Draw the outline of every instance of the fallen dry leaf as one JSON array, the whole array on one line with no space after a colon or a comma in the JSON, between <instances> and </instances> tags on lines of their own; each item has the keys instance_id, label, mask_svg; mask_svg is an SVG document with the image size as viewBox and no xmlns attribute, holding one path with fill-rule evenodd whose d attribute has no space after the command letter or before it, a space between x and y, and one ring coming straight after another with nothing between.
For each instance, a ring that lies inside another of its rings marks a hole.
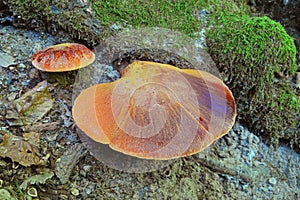
<instances>
[{"instance_id":1,"label":"fallen dry leaf","mask_svg":"<svg viewBox=\"0 0 300 200\"><path fill-rule=\"evenodd\" d=\"M12 161L17 162L22 165L24 166L39 165L45 165L47 161L47 157L42 158L39 152L40 147L39 144L40 138L40 134L35 132L29 132L31 133L26 133L25 132L24 137L17 136L10 134L6 133L3 137L3 141L0 145L0 157L9 157Z\"/></svg>"},{"instance_id":2,"label":"fallen dry leaf","mask_svg":"<svg viewBox=\"0 0 300 200\"><path fill-rule=\"evenodd\" d=\"M47 81L43 81L36 85L33 89L32 89L23 95L18 99L14 100L12 104L6 115L6 118L9 124L10 125L14 126L29 125L37 121L43 117L52 107L54 102L48 90Z\"/></svg>"}]
</instances>

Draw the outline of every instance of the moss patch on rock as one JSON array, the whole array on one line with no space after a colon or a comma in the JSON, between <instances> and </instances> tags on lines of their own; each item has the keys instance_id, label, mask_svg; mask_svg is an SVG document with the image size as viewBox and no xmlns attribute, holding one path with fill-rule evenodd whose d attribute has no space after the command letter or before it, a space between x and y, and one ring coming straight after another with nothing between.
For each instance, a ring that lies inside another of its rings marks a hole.
<instances>
[{"instance_id":1,"label":"moss patch on rock","mask_svg":"<svg viewBox=\"0 0 300 200\"><path fill-rule=\"evenodd\" d=\"M100 24L92 15L88 10L87 5L76 1L58 0L46 0L42 1L34 0L4 0L4 4L7 5L9 10L12 14L14 18L13 24L17 27L23 27L36 30L49 32L54 35L59 31L57 30L63 30L70 34L73 38L77 39L82 40L88 44L91 45L95 44L99 42L99 37L101 32L101 28Z\"/></svg>"},{"instance_id":2,"label":"moss patch on rock","mask_svg":"<svg viewBox=\"0 0 300 200\"><path fill-rule=\"evenodd\" d=\"M253 131L260 134L270 135L274 143L278 143L278 138L293 139L300 137L300 101L296 96L286 77L291 77L295 72L297 68L296 63L296 48L293 40L286 32L282 25L267 17L251 17L247 15L237 15L229 13L222 13L208 33L208 42L210 49L210 54L217 63L218 68L224 75L224 80L232 90L237 102L238 112L238 118L248 126ZM275 81L276 74L282 74L281 79Z\"/></svg>"},{"instance_id":3,"label":"moss patch on rock","mask_svg":"<svg viewBox=\"0 0 300 200\"><path fill-rule=\"evenodd\" d=\"M159 1L155 0L141 1L132 0L122 1L115 0L105 1L101 1L91 0L93 3L93 7L97 15L96 15L103 25L111 26L116 24L120 26L128 26L141 27L139 26L155 27L159 26L160 27L167 28L180 31L192 37L195 37L195 32L201 29L199 21L198 16L199 9L204 7L207 3L206 1L190 0L191 1L179 0L171 1L163 0Z\"/></svg>"}]
</instances>

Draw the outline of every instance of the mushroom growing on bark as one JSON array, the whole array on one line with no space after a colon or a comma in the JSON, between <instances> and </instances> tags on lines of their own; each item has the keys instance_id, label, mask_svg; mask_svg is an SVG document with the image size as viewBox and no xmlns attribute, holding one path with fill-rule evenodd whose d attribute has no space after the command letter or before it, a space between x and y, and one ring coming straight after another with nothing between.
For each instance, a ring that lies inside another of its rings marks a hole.
<instances>
[{"instance_id":1,"label":"mushroom growing on bark","mask_svg":"<svg viewBox=\"0 0 300 200\"><path fill-rule=\"evenodd\" d=\"M191 155L199 152L206 148L213 142L227 133L232 127L234 123L236 115L236 107L233 95L226 85L219 79L209 73L193 69L180 69L170 65L144 61L135 61L124 69L120 69L121 78L113 82L94 85L84 90L75 100L72 111L73 117L78 127L93 140L103 144L107 144L114 150L133 156L145 159L166 160Z\"/></svg>"}]
</instances>

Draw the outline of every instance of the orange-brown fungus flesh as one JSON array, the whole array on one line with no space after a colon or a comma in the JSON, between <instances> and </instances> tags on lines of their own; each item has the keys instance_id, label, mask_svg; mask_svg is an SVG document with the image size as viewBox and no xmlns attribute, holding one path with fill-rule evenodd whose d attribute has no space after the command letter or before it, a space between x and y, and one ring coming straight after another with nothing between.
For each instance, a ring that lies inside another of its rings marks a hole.
<instances>
[{"instance_id":1,"label":"orange-brown fungus flesh","mask_svg":"<svg viewBox=\"0 0 300 200\"><path fill-rule=\"evenodd\" d=\"M52 46L38 52L32 56L32 64L37 68L43 71L54 72L59 72L75 70L86 66L90 64L95 60L95 56L93 52L83 45L75 43L63 43L65 44L60 44Z\"/></svg>"},{"instance_id":2,"label":"orange-brown fungus flesh","mask_svg":"<svg viewBox=\"0 0 300 200\"><path fill-rule=\"evenodd\" d=\"M123 76L118 80L110 83L106 83L95 85L83 91L76 99L73 108L73 116L78 127L94 140L101 143L108 144L113 149L124 153L133 156L146 159L151 159L164 160L186 156L197 153L209 146L212 142L221 137L229 131L233 125L236 114L236 106L231 92L228 88L221 80L207 72L189 69L179 69L169 65L144 61L135 61L121 72Z\"/></svg>"}]
</instances>

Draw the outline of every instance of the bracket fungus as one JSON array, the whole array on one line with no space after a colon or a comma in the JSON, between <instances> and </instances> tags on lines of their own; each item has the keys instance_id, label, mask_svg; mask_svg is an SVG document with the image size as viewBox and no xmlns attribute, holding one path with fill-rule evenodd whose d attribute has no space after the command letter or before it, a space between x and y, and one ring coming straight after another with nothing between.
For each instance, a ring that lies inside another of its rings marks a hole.
<instances>
[{"instance_id":1,"label":"bracket fungus","mask_svg":"<svg viewBox=\"0 0 300 200\"><path fill-rule=\"evenodd\" d=\"M75 101L73 107L73 117L78 127L93 140L103 144L107 144L113 149L122 153L144 159L165 160L191 155L199 152L209 146L212 142L226 134L230 130L234 123L236 115L236 107L233 95L226 85L219 79L209 73L193 69L180 69L170 65L144 61L135 61L124 69L120 69L121 78L113 82L94 85L82 91Z\"/></svg>"},{"instance_id":2,"label":"bracket fungus","mask_svg":"<svg viewBox=\"0 0 300 200\"><path fill-rule=\"evenodd\" d=\"M32 62L33 66L34 66L40 70L50 72L61 72L74 70L90 65L95 59L95 54L89 49L82 44L72 43L64 43L48 47L38 52L32 56Z\"/></svg>"}]
</instances>

